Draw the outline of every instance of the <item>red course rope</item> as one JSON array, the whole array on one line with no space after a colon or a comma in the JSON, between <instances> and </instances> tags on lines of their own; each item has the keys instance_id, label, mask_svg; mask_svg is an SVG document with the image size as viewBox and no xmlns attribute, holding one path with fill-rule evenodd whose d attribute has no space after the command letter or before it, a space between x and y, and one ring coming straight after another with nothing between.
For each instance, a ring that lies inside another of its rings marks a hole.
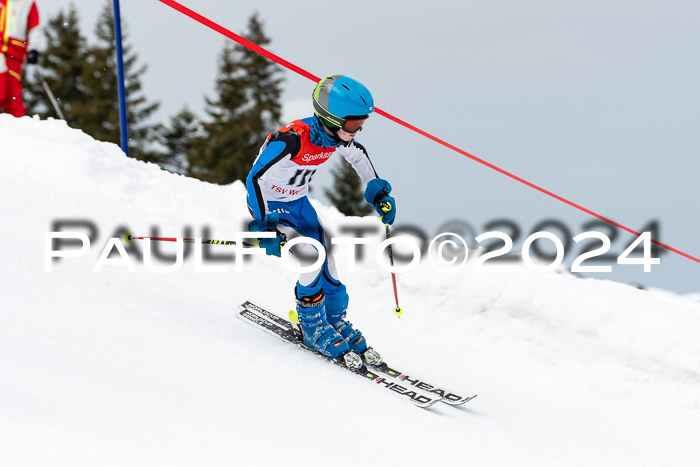
<instances>
[{"instance_id":1,"label":"red course rope","mask_svg":"<svg viewBox=\"0 0 700 467\"><path fill-rule=\"evenodd\" d=\"M375 108L376 113L429 139L498 172L575 208L632 234L638 237L641 234L634 230L558 195L469 153L414 126L376 107ZM157 0L168 6L255 52L284 67L317 83L321 78L316 76L242 37L207 18L172 0ZM651 242L664 248L696 262L700 264L700 259L656 240L651 238Z\"/></svg>"}]
</instances>

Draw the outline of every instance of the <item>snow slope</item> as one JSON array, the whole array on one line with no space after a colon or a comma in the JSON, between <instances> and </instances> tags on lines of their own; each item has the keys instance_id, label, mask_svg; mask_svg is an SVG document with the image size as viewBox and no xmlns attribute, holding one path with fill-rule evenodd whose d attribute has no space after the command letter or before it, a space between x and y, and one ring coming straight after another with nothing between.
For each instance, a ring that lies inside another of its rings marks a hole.
<instances>
[{"instance_id":1,"label":"snow slope","mask_svg":"<svg viewBox=\"0 0 700 467\"><path fill-rule=\"evenodd\" d=\"M0 277L0 466L116 466L379 465L688 466L700 464L697 442L700 420L700 296L681 296L661 290L642 291L623 284L559 274L537 274L519 266L513 273L438 272L426 261L414 272L399 275L399 292L406 314L399 320L391 314L393 299L389 275L369 260L349 274L344 254L338 254L342 278L351 292L351 318L393 366L456 390L480 394L467 407L420 410L323 361L281 343L234 318L237 304L248 298L284 311L291 307L295 275L274 258L260 257L243 265L244 271L235 273L232 260L215 264L230 267L227 273L195 273L191 256L179 271L168 274L153 273L137 260L134 273L121 266L105 266L99 274L91 272L109 237L128 229L139 235L182 236L188 226L196 236L208 225L213 238L230 238L247 220L244 185L216 186L164 172L156 166L125 158L116 145L98 142L62 122L0 116L0 190L2 231ZM44 272L45 236L55 220L91 220L99 230L86 256L55 261L51 272ZM335 209L315 204L331 232L345 222L379 222L344 218ZM230 247L210 247L215 255L230 254ZM175 252L171 243L162 251Z\"/></svg>"}]
</instances>

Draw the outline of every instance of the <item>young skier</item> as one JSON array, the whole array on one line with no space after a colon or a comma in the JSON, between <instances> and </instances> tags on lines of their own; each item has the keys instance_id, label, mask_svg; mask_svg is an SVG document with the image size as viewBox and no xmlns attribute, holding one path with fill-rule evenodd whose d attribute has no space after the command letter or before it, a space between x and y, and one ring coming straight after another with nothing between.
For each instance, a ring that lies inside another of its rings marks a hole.
<instances>
[{"instance_id":1,"label":"young skier","mask_svg":"<svg viewBox=\"0 0 700 467\"><path fill-rule=\"evenodd\" d=\"M267 254L280 256L282 247L288 236L299 235L315 239L325 247L324 231L316 213L307 197L308 186L318 167L336 153L344 157L355 169L365 186L364 198L382 216L385 223L393 224L396 213L395 200L389 195L392 186L377 175L364 147L354 140L374 109L373 98L368 89L358 81L343 75L331 75L320 81L313 92L314 116L293 122L269 135L262 147L246 180L248 207L254 219L249 225L249 230L255 232L277 232L277 237L260 239L260 247L265 249ZM359 330L355 329L345 318L349 300L345 285L339 281L333 258L328 252L324 263L317 271L301 274L295 288L296 308L305 344L334 359L342 357L346 365L356 367L362 366L362 357L369 364L381 364L381 356L369 346ZM310 244L302 243L292 247L291 254L303 257L314 251Z\"/></svg>"}]
</instances>

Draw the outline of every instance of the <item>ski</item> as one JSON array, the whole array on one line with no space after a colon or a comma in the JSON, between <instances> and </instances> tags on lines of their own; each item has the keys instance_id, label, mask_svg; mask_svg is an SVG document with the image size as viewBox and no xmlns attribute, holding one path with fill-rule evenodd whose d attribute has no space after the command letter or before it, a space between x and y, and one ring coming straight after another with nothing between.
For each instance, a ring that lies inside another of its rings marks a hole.
<instances>
[{"instance_id":1,"label":"ski","mask_svg":"<svg viewBox=\"0 0 700 467\"><path fill-rule=\"evenodd\" d=\"M417 378L413 378L401 372L390 367L385 363L375 366L370 366L370 368L379 370L403 382L407 383L416 388L440 395L442 397L441 402L454 406L463 405L476 397L476 395L466 396L462 396L449 390L438 387Z\"/></svg>"},{"instance_id":2,"label":"ski","mask_svg":"<svg viewBox=\"0 0 700 467\"><path fill-rule=\"evenodd\" d=\"M411 377L402 372L389 367L385 362L377 366L368 366L369 368L380 372L400 381L407 383L415 388L441 396L440 401L449 405L456 406L465 404L477 396L475 395L467 396L463 396L448 390L431 384L418 378ZM241 306L242 309L246 309L255 313L273 322L293 334L298 335L297 327L290 321L250 301L246 301Z\"/></svg>"},{"instance_id":3,"label":"ski","mask_svg":"<svg viewBox=\"0 0 700 467\"><path fill-rule=\"evenodd\" d=\"M294 329L279 325L277 321L269 319L267 314L259 314L249 309L243 303L238 314L238 318L250 325L279 338L289 343L332 362L337 365L374 383L380 387L411 401L415 405L422 408L431 407L442 399L440 395L414 387L409 388L396 382L394 378L378 369L369 368L365 365L359 368L351 368L345 365L339 360L332 359L303 344L298 331ZM256 306L257 309L262 309Z\"/></svg>"}]
</instances>

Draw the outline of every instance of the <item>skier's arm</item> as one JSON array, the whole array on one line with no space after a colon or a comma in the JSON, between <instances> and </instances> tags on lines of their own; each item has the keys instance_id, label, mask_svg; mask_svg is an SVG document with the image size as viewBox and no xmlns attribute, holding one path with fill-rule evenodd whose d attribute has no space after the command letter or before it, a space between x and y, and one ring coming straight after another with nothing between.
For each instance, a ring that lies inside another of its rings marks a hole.
<instances>
[{"instance_id":1,"label":"skier's arm","mask_svg":"<svg viewBox=\"0 0 700 467\"><path fill-rule=\"evenodd\" d=\"M353 167L362 180L364 186L366 186L370 181L379 177L373 166L366 149L360 144L353 140L347 147L341 147L340 152Z\"/></svg>"},{"instance_id":2,"label":"skier's arm","mask_svg":"<svg viewBox=\"0 0 700 467\"><path fill-rule=\"evenodd\" d=\"M262 221L266 215L267 209L267 201L264 196L264 192L261 186L261 177L286 157L297 153L300 147L299 136L292 132L286 132L284 133L276 133L270 139L246 178L246 184L248 195L248 202L256 221Z\"/></svg>"},{"instance_id":3,"label":"skier's arm","mask_svg":"<svg viewBox=\"0 0 700 467\"><path fill-rule=\"evenodd\" d=\"M361 178L365 186L364 195L365 199L369 204L374 206L376 210L386 224L393 224L396 214L396 206L395 199L388 194L391 192L391 186L388 181L381 179L378 175L373 166L366 150L363 146L355 141L352 141L348 146L341 149L341 153L352 166Z\"/></svg>"},{"instance_id":4,"label":"skier's arm","mask_svg":"<svg viewBox=\"0 0 700 467\"><path fill-rule=\"evenodd\" d=\"M36 49L38 45L39 33L39 27L40 22L39 13L37 8L36 3L33 3L30 10L27 23L27 45L28 49Z\"/></svg>"},{"instance_id":5,"label":"skier's arm","mask_svg":"<svg viewBox=\"0 0 700 467\"><path fill-rule=\"evenodd\" d=\"M29 64L34 64L38 63L39 59L38 43L39 39L39 22L40 22L38 9L37 8L36 3L32 3L27 22L27 51L26 62Z\"/></svg>"}]
</instances>

